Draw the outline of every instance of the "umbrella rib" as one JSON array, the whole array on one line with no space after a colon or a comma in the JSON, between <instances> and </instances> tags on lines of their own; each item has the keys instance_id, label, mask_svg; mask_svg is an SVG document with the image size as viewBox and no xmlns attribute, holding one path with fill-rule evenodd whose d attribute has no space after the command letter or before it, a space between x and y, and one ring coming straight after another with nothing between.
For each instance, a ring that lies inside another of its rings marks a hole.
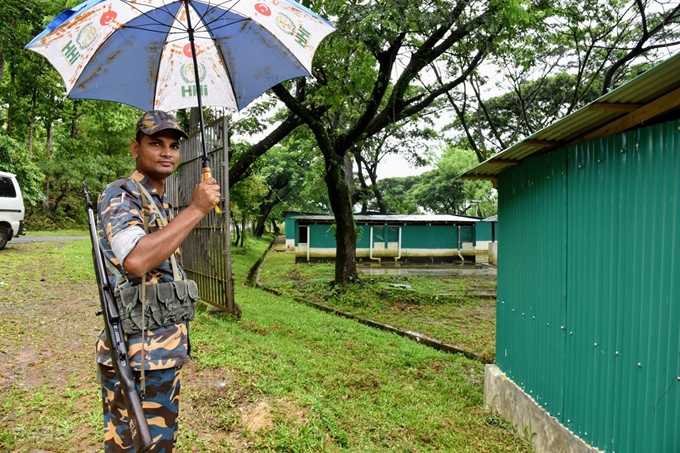
<instances>
[{"instance_id":1,"label":"umbrella rib","mask_svg":"<svg viewBox=\"0 0 680 453\"><path fill-rule=\"evenodd\" d=\"M232 8L240 2L240 0L235 1L233 5L231 5L227 8L222 10L223 11L220 15L215 18L210 22L206 22L204 20L208 13L214 10L221 9L223 5L230 3L230 0L225 0L227 1L220 2L213 5L210 1L206 3L211 7L206 9L205 13L200 17L201 29L211 30L215 30L231 26L238 23L251 19L246 17L218 27L207 27L221 19L230 12L231 12Z\"/></svg>"},{"instance_id":2,"label":"umbrella rib","mask_svg":"<svg viewBox=\"0 0 680 453\"><path fill-rule=\"evenodd\" d=\"M215 27L211 27L210 30L218 30L229 27L242 22L250 21L252 19L248 18L242 18L244 19L235 20L229 23L219 26Z\"/></svg>"},{"instance_id":3,"label":"umbrella rib","mask_svg":"<svg viewBox=\"0 0 680 453\"><path fill-rule=\"evenodd\" d=\"M119 27L122 29L141 30L146 32L162 34L170 34L170 32L163 30L155 30L148 28L148 24L141 24L134 26L126 25ZM182 29L177 27L168 27L169 30L177 30L171 33L186 32ZM161 25L168 26L163 24Z\"/></svg>"},{"instance_id":4,"label":"umbrella rib","mask_svg":"<svg viewBox=\"0 0 680 453\"><path fill-rule=\"evenodd\" d=\"M126 26L126 28L134 29L138 29L146 31L153 31L143 27L145 26L150 25L161 25L169 28L170 29L186 30L186 29L175 27L159 20L155 18L148 14L148 11L144 11L139 7L135 5L138 2L126 0L120 0L129 6L139 12L144 16L151 21L151 23L133 27ZM150 11L161 11L167 14L167 16L172 19L172 23L176 22L176 16L169 11L168 4L165 4L161 7L157 7Z\"/></svg>"},{"instance_id":5,"label":"umbrella rib","mask_svg":"<svg viewBox=\"0 0 680 453\"><path fill-rule=\"evenodd\" d=\"M214 10L221 9L222 6L228 4L232 0L227 0L215 4L207 3L210 7L200 17L199 26L193 31L200 31L217 30L232 26L242 22L252 20L247 17L227 23L223 25L212 28L209 25L218 21L228 14L235 5L239 3L239 0L230 5L228 9L224 9L222 13L209 22L204 21L207 14ZM156 32L149 29L149 25L160 25L168 27L171 30L177 30L183 32L187 32L186 27L177 27L173 25L169 25L151 16L141 8L136 6L136 2L128 0L120 0L139 12L152 22L145 24L141 24L134 26L127 25L121 28L137 29L149 32ZM176 22L176 16L169 11L167 3L162 6L155 9L165 12L171 18L173 23ZM165 35L166 31L157 31Z\"/></svg>"}]
</instances>

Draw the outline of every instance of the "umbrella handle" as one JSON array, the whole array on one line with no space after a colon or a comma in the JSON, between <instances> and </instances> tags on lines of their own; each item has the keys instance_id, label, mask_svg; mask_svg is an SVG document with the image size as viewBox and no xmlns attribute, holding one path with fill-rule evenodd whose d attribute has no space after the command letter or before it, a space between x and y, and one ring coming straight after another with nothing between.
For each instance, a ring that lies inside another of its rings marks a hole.
<instances>
[{"instance_id":1,"label":"umbrella handle","mask_svg":"<svg viewBox=\"0 0 680 453\"><path fill-rule=\"evenodd\" d=\"M211 169L209 166L204 166L206 167L203 167L202 181L206 180L207 179L212 178L212 174ZM214 206L215 211L218 215L222 215L222 211L218 205Z\"/></svg>"}]
</instances>

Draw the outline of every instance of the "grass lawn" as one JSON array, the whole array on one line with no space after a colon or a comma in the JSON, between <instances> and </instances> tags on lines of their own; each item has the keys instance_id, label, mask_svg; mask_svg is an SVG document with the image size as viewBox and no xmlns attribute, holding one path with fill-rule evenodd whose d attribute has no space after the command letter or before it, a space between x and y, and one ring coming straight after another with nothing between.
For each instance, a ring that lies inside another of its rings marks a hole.
<instances>
[{"instance_id":1,"label":"grass lawn","mask_svg":"<svg viewBox=\"0 0 680 453\"><path fill-rule=\"evenodd\" d=\"M295 264L293 252L272 252L267 255L260 276L260 284L288 296L329 306L341 311L366 318L405 330L414 331L477 354L482 361L492 363L495 356L495 301L496 283L495 278L484 277L384 275L376 276L361 276L360 281L345 288L338 288L331 284L334 277L334 264L325 262Z\"/></svg>"},{"instance_id":2,"label":"grass lawn","mask_svg":"<svg viewBox=\"0 0 680 453\"><path fill-rule=\"evenodd\" d=\"M249 269L264 254L269 242L251 240L245 250L234 250L235 294L244 316L239 320L219 316L207 309L199 312L191 327L194 360L183 371L178 452L531 452L529 442L516 435L512 426L482 408L482 363L435 350L402 337L315 309L294 299L243 285ZM94 374L93 344L102 322L93 314L99 304L92 268L89 240L8 245L0 254L0 387L0 452L100 452L102 439L99 393ZM264 266L263 281L283 286L287 274L296 287L309 279L308 290L291 295L324 300L377 313L371 304L362 304L354 288L339 292L326 284L331 280L307 267L293 266L301 275L292 275L290 265L269 255ZM392 299L424 309L446 305L473 306L474 302L454 302L478 283L468 281L466 289L457 285L441 291L425 280L408 280L416 292L425 294L423 301L392 295ZM377 278L369 285L387 293L394 290ZM411 319L416 314L403 310Z\"/></svg>"},{"instance_id":3,"label":"grass lawn","mask_svg":"<svg viewBox=\"0 0 680 453\"><path fill-rule=\"evenodd\" d=\"M25 234L28 236L89 236L89 231L85 230L73 229L67 230L58 230L52 231L48 230L34 231L27 231Z\"/></svg>"}]
</instances>

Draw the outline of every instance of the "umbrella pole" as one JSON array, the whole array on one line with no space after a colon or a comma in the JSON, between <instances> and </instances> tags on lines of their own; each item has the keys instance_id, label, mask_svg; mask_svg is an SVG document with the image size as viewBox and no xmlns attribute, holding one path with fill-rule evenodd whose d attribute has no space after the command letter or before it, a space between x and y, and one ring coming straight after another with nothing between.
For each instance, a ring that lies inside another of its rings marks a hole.
<instances>
[{"instance_id":1,"label":"umbrella pole","mask_svg":"<svg viewBox=\"0 0 680 453\"><path fill-rule=\"evenodd\" d=\"M202 161L203 171L202 180L204 180L212 177L212 174L210 160L207 151L205 136L205 123L203 111L202 98L196 48L194 40L194 30L191 23L189 6L190 0L185 0L184 3L187 19L187 28L188 36L191 48L192 58L194 70L195 84L196 89L199 114L199 125L201 137ZM218 215L222 213L221 209L216 204L215 211Z\"/></svg>"},{"instance_id":2,"label":"umbrella pole","mask_svg":"<svg viewBox=\"0 0 680 453\"><path fill-rule=\"evenodd\" d=\"M196 48L194 40L194 30L191 24L189 5L189 0L184 1L187 18L188 36L191 48L198 105L203 164L203 180L212 177L210 165L210 160L208 156L205 137L205 124L203 111L202 98ZM229 213L229 185L228 174L229 170L228 151L228 139L225 119L225 129L223 133L224 148L227 156L225 172L226 176L226 204L227 214L225 224L226 247L225 254L226 268L227 310L232 314L240 318L240 310L235 303L234 298L231 263L230 242L230 225L231 221ZM223 214L218 205L214 207L217 214Z\"/></svg>"}]
</instances>

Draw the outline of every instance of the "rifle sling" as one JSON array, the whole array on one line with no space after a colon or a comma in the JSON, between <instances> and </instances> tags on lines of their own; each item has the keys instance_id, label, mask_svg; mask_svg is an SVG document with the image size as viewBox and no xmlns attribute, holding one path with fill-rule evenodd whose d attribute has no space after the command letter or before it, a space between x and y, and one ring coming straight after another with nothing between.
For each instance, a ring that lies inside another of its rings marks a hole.
<instances>
[{"instance_id":1,"label":"rifle sling","mask_svg":"<svg viewBox=\"0 0 680 453\"><path fill-rule=\"evenodd\" d=\"M142 334L141 357L141 363L140 384L141 390L140 395L143 400L145 396L146 383L145 378L145 355L146 333L146 274L142 276L141 289L142 309L141 326ZM153 207L157 215L157 226L160 230L167 225L167 220L160 210L151 196L141 183L133 179L133 181L139 190L142 197L146 199L146 203ZM183 279L179 272L174 251L170 257L171 264L173 271L173 277L176 282ZM142 208L142 212L144 223L144 232L148 235L150 212L148 217Z\"/></svg>"}]
</instances>

